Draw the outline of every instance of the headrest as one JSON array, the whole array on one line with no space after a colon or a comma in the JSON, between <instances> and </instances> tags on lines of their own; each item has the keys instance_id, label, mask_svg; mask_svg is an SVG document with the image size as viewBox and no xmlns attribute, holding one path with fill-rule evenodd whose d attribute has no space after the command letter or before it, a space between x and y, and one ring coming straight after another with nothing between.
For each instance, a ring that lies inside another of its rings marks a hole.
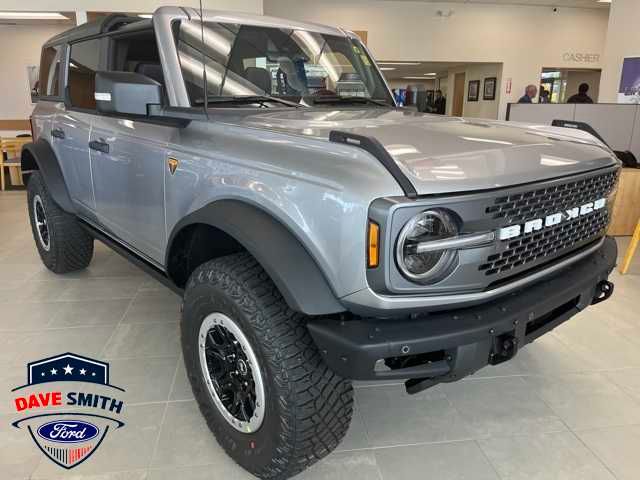
<instances>
[{"instance_id":1,"label":"headrest","mask_svg":"<svg viewBox=\"0 0 640 480\"><path fill-rule=\"evenodd\" d=\"M272 91L272 80L270 72L267 69L258 67L249 67L245 69L245 73L244 77L251 83L263 90L268 94L271 95Z\"/></svg>"},{"instance_id":2,"label":"headrest","mask_svg":"<svg viewBox=\"0 0 640 480\"><path fill-rule=\"evenodd\" d=\"M140 62L135 68L135 72L146 76L164 85L164 77L162 67L159 63L144 63Z\"/></svg>"}]
</instances>

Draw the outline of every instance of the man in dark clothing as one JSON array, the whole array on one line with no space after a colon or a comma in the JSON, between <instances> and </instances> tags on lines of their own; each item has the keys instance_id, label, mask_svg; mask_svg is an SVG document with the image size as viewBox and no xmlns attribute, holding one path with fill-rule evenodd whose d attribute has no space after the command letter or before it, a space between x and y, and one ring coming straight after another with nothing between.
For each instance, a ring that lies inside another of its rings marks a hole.
<instances>
[{"instance_id":1,"label":"man in dark clothing","mask_svg":"<svg viewBox=\"0 0 640 480\"><path fill-rule=\"evenodd\" d=\"M578 93L573 95L567 101L567 103L586 103L590 104L594 103L592 99L587 95L589 89L589 85L586 83L581 83L579 86Z\"/></svg>"},{"instance_id":2,"label":"man in dark clothing","mask_svg":"<svg viewBox=\"0 0 640 480\"><path fill-rule=\"evenodd\" d=\"M525 95L522 96L518 101L518 103L533 103L532 100L536 96L537 92L537 87L534 85L528 85L525 90Z\"/></svg>"},{"instance_id":3,"label":"man in dark clothing","mask_svg":"<svg viewBox=\"0 0 640 480\"><path fill-rule=\"evenodd\" d=\"M437 90L436 92L434 104L434 113L442 115L445 115L446 111L446 101L445 97L442 96L442 94L441 90Z\"/></svg>"},{"instance_id":4,"label":"man in dark clothing","mask_svg":"<svg viewBox=\"0 0 640 480\"><path fill-rule=\"evenodd\" d=\"M541 87L539 102L539 103L543 104L547 104L550 103L549 91Z\"/></svg>"}]
</instances>

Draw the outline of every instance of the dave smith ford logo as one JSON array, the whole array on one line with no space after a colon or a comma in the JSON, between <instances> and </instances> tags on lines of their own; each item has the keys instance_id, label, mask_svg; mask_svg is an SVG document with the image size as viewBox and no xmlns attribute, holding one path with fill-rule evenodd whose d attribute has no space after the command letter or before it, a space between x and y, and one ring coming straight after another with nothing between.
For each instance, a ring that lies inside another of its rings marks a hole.
<instances>
[{"instance_id":1,"label":"dave smith ford logo","mask_svg":"<svg viewBox=\"0 0 640 480\"><path fill-rule=\"evenodd\" d=\"M602 198L592 202L590 202L583 205L549 215L544 218L539 218L528 221L522 225L512 225L499 229L499 240L507 240L521 236L522 234L526 234L559 224L565 221L573 220L582 216L604 208L606 204L606 199Z\"/></svg>"},{"instance_id":2,"label":"dave smith ford logo","mask_svg":"<svg viewBox=\"0 0 640 480\"><path fill-rule=\"evenodd\" d=\"M60 355L32 362L27 364L27 384L13 389L13 392L29 391L29 393L17 394L13 399L15 410L23 417L11 423L14 427L25 430L45 456L58 465L66 469L70 469L89 459L102 443L110 430L120 429L125 424L117 418L123 413L124 401L103 392L109 389L125 392L120 388L109 383L109 367L107 363L70 353ZM73 382L81 385L74 388L69 388L67 382Z\"/></svg>"}]
</instances>

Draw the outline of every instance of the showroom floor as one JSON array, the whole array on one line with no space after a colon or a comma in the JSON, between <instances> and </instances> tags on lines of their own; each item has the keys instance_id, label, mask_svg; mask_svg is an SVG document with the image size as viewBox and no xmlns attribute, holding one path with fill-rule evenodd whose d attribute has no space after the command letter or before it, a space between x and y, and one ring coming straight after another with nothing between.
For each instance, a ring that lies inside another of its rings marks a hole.
<instances>
[{"instance_id":1,"label":"showroom floor","mask_svg":"<svg viewBox=\"0 0 640 480\"><path fill-rule=\"evenodd\" d=\"M253 479L227 458L209 433L194 402L183 369L178 338L179 298L99 243L89 270L59 278L42 267L29 231L24 192L0 192L0 434L0 477L4 479L50 478L111 480L146 479ZM617 292L611 300L589 310L521 351L511 363L485 369L474 376L456 384L442 385L410 397L400 384L356 385L356 412L347 438L336 452L298 478L311 479L373 479L400 480L418 478L470 480L499 479L630 479L640 479L640 270L640 253L627 276L613 275ZM69 351L110 361L112 383L126 387L126 425L88 461L68 472L44 458L25 434L9 425L14 420L11 388L24 383L26 362Z\"/></svg>"}]
</instances>

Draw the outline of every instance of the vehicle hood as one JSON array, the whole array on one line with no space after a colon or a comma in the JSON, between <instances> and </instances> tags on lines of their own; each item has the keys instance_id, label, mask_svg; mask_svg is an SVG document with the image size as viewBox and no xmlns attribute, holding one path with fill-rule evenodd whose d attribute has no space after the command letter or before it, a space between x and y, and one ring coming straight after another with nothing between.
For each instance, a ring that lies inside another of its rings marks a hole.
<instances>
[{"instance_id":1,"label":"vehicle hood","mask_svg":"<svg viewBox=\"0 0 640 480\"><path fill-rule=\"evenodd\" d=\"M399 109L395 110L371 107L364 109L291 109L232 116L226 120L243 126L272 130L329 141L329 133L334 130L373 137L380 141L415 187L419 194L432 194L497 188L555 178L613 165L617 162L611 150L592 136L581 131L540 125L438 116Z\"/></svg>"}]
</instances>

